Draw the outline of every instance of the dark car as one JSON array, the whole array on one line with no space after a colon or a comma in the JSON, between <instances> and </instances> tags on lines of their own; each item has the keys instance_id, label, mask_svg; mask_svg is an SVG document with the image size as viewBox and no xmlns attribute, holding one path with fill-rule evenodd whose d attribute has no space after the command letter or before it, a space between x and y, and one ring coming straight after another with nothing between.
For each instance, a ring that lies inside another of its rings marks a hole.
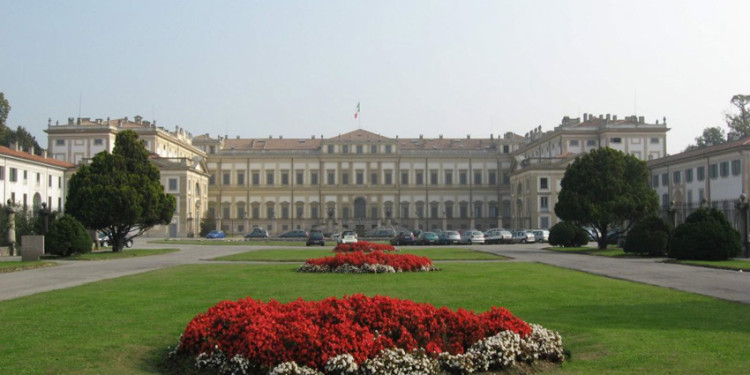
<instances>
[{"instance_id":1,"label":"dark car","mask_svg":"<svg viewBox=\"0 0 750 375\"><path fill-rule=\"evenodd\" d=\"M265 229L261 228L255 228L252 232L248 233L244 236L245 240L254 239L265 239L269 237L268 233Z\"/></svg>"},{"instance_id":2,"label":"dark car","mask_svg":"<svg viewBox=\"0 0 750 375\"><path fill-rule=\"evenodd\" d=\"M415 242L419 245L437 245L439 242L439 238L437 234L433 232L422 232L418 237Z\"/></svg>"},{"instance_id":3,"label":"dark car","mask_svg":"<svg viewBox=\"0 0 750 375\"><path fill-rule=\"evenodd\" d=\"M282 238L307 238L308 236L308 232L304 230L291 230L280 235L279 237Z\"/></svg>"},{"instance_id":4,"label":"dark car","mask_svg":"<svg viewBox=\"0 0 750 375\"><path fill-rule=\"evenodd\" d=\"M391 245L415 245L416 243L414 236L411 232L405 231L404 232L400 232L394 237L390 240Z\"/></svg>"},{"instance_id":5,"label":"dark car","mask_svg":"<svg viewBox=\"0 0 750 375\"><path fill-rule=\"evenodd\" d=\"M224 232L220 230L211 230L206 236L207 239L218 239L225 238L226 236L225 232Z\"/></svg>"},{"instance_id":6,"label":"dark car","mask_svg":"<svg viewBox=\"0 0 750 375\"><path fill-rule=\"evenodd\" d=\"M310 231L308 238L307 236L306 246L316 245L325 246L325 237L322 231Z\"/></svg>"}]
</instances>

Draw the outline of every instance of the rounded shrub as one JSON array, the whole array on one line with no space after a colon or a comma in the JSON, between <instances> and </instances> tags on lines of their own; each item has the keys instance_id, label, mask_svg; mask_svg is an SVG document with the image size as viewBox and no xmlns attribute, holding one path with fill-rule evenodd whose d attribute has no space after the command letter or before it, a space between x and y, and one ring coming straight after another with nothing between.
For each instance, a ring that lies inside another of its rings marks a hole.
<instances>
[{"instance_id":1,"label":"rounded shrub","mask_svg":"<svg viewBox=\"0 0 750 375\"><path fill-rule=\"evenodd\" d=\"M586 231L577 225L569 222L561 222L550 228L549 240L549 244L553 246L574 247L585 245L588 241L588 237Z\"/></svg>"},{"instance_id":2,"label":"rounded shrub","mask_svg":"<svg viewBox=\"0 0 750 375\"><path fill-rule=\"evenodd\" d=\"M669 257L677 259L702 260L724 260L738 256L741 251L740 233L734 229L720 210L702 208L688 216L684 223L675 228L669 246Z\"/></svg>"},{"instance_id":3,"label":"rounded shrub","mask_svg":"<svg viewBox=\"0 0 750 375\"><path fill-rule=\"evenodd\" d=\"M668 248L670 229L669 225L661 218L655 216L651 216L643 219L635 224L627 234L623 248L624 252L638 254L646 254L652 256L662 256L666 255Z\"/></svg>"},{"instance_id":4,"label":"rounded shrub","mask_svg":"<svg viewBox=\"0 0 750 375\"><path fill-rule=\"evenodd\" d=\"M47 233L45 237L45 252L66 257L76 253L86 253L91 251L92 240L84 227L78 220L69 215L65 215L51 222Z\"/></svg>"}]
</instances>

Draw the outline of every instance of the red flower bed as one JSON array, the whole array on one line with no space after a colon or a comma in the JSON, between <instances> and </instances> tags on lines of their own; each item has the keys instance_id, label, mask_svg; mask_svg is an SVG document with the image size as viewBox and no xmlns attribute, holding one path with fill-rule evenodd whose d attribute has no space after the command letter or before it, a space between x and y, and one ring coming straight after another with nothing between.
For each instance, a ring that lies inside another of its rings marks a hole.
<instances>
[{"instance_id":1,"label":"red flower bed","mask_svg":"<svg viewBox=\"0 0 750 375\"><path fill-rule=\"evenodd\" d=\"M356 243L346 244L337 244L333 251L338 253L345 252L355 252L359 251L363 252L386 251L396 251L396 248L394 246L387 244L378 244L364 241L360 241Z\"/></svg>"},{"instance_id":2,"label":"red flower bed","mask_svg":"<svg viewBox=\"0 0 750 375\"><path fill-rule=\"evenodd\" d=\"M321 272L332 272L338 268L345 265L349 265L360 268L366 265L379 265L392 267L394 271L412 271L433 270L433 263L429 258L408 254L400 254L386 253L381 251L367 252L358 251L354 252L339 253L331 257L315 258L307 260L303 268L317 269Z\"/></svg>"},{"instance_id":3,"label":"red flower bed","mask_svg":"<svg viewBox=\"0 0 750 375\"><path fill-rule=\"evenodd\" d=\"M388 348L401 348L408 351L422 347L430 354L445 352L461 354L474 343L503 331L512 331L525 338L533 329L525 322L514 316L506 309L494 307L489 311L479 314L461 309L453 311L445 307L437 308L429 304L396 299L384 296L369 297L362 295L353 295L342 299L330 298L316 302L299 300L284 304L273 300L266 303L248 298L237 301L223 301L197 316L188 325L177 348L178 354L195 355L220 350L229 358L239 355L256 365L268 368L289 361L319 369L324 367L329 358L346 353L351 354L358 364Z\"/></svg>"}]
</instances>

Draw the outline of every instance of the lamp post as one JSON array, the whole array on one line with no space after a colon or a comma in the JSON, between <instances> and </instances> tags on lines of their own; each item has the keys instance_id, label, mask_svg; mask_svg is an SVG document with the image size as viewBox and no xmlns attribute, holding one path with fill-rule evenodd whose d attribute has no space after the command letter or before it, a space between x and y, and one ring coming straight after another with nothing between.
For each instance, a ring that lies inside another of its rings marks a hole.
<instances>
[{"instance_id":1,"label":"lamp post","mask_svg":"<svg viewBox=\"0 0 750 375\"><path fill-rule=\"evenodd\" d=\"M742 227L741 232L742 238L741 238L743 253L743 257L750 257L750 246L748 246L748 212L750 207L750 203L748 203L747 195L743 192L740 197L739 201L736 205L739 210L741 214L741 223Z\"/></svg>"}]
</instances>

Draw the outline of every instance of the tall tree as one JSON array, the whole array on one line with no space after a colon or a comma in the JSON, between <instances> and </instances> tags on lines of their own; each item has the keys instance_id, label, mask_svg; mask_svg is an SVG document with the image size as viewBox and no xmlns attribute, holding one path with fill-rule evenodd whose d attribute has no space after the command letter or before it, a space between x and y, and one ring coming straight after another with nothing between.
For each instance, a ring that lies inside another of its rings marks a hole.
<instances>
[{"instance_id":1,"label":"tall tree","mask_svg":"<svg viewBox=\"0 0 750 375\"><path fill-rule=\"evenodd\" d=\"M734 136L745 137L750 136L750 95L738 95L733 96L730 102L737 109L739 113L733 114L725 114L725 118L730 131L730 135Z\"/></svg>"},{"instance_id":2,"label":"tall tree","mask_svg":"<svg viewBox=\"0 0 750 375\"><path fill-rule=\"evenodd\" d=\"M700 148L712 145L721 144L727 142L727 138L723 129L719 127L708 127L703 130L702 135L695 138L697 148Z\"/></svg>"},{"instance_id":3,"label":"tall tree","mask_svg":"<svg viewBox=\"0 0 750 375\"><path fill-rule=\"evenodd\" d=\"M655 212L658 207L658 197L650 185L649 172L646 162L635 157L609 148L600 148L578 157L567 168L561 183L561 189L555 208L556 215L563 220L575 222L580 225L591 225L599 231L597 242L600 249L606 248L607 244L608 230L616 226L623 225L627 222L631 225L638 220Z\"/></svg>"},{"instance_id":4,"label":"tall tree","mask_svg":"<svg viewBox=\"0 0 750 375\"><path fill-rule=\"evenodd\" d=\"M9 103L5 97L3 92L0 92L0 126L6 127L6 121L11 108L9 104Z\"/></svg>"},{"instance_id":5,"label":"tall tree","mask_svg":"<svg viewBox=\"0 0 750 375\"><path fill-rule=\"evenodd\" d=\"M175 197L165 193L160 181L160 172L149 159L149 153L146 149L142 140L138 140L136 132L124 131L117 134L114 148L111 154L105 151L95 155L90 164L81 166L71 179L65 206L66 212L81 221L86 227L104 232L111 240L113 252L120 252L126 243L156 225L170 223L175 210Z\"/></svg>"},{"instance_id":6,"label":"tall tree","mask_svg":"<svg viewBox=\"0 0 750 375\"><path fill-rule=\"evenodd\" d=\"M11 108L3 92L0 92L0 145L9 146L16 142L25 150L32 150L33 153L38 155L41 154L41 148L34 137L23 127L19 126L15 132L6 126L6 120Z\"/></svg>"}]
</instances>

